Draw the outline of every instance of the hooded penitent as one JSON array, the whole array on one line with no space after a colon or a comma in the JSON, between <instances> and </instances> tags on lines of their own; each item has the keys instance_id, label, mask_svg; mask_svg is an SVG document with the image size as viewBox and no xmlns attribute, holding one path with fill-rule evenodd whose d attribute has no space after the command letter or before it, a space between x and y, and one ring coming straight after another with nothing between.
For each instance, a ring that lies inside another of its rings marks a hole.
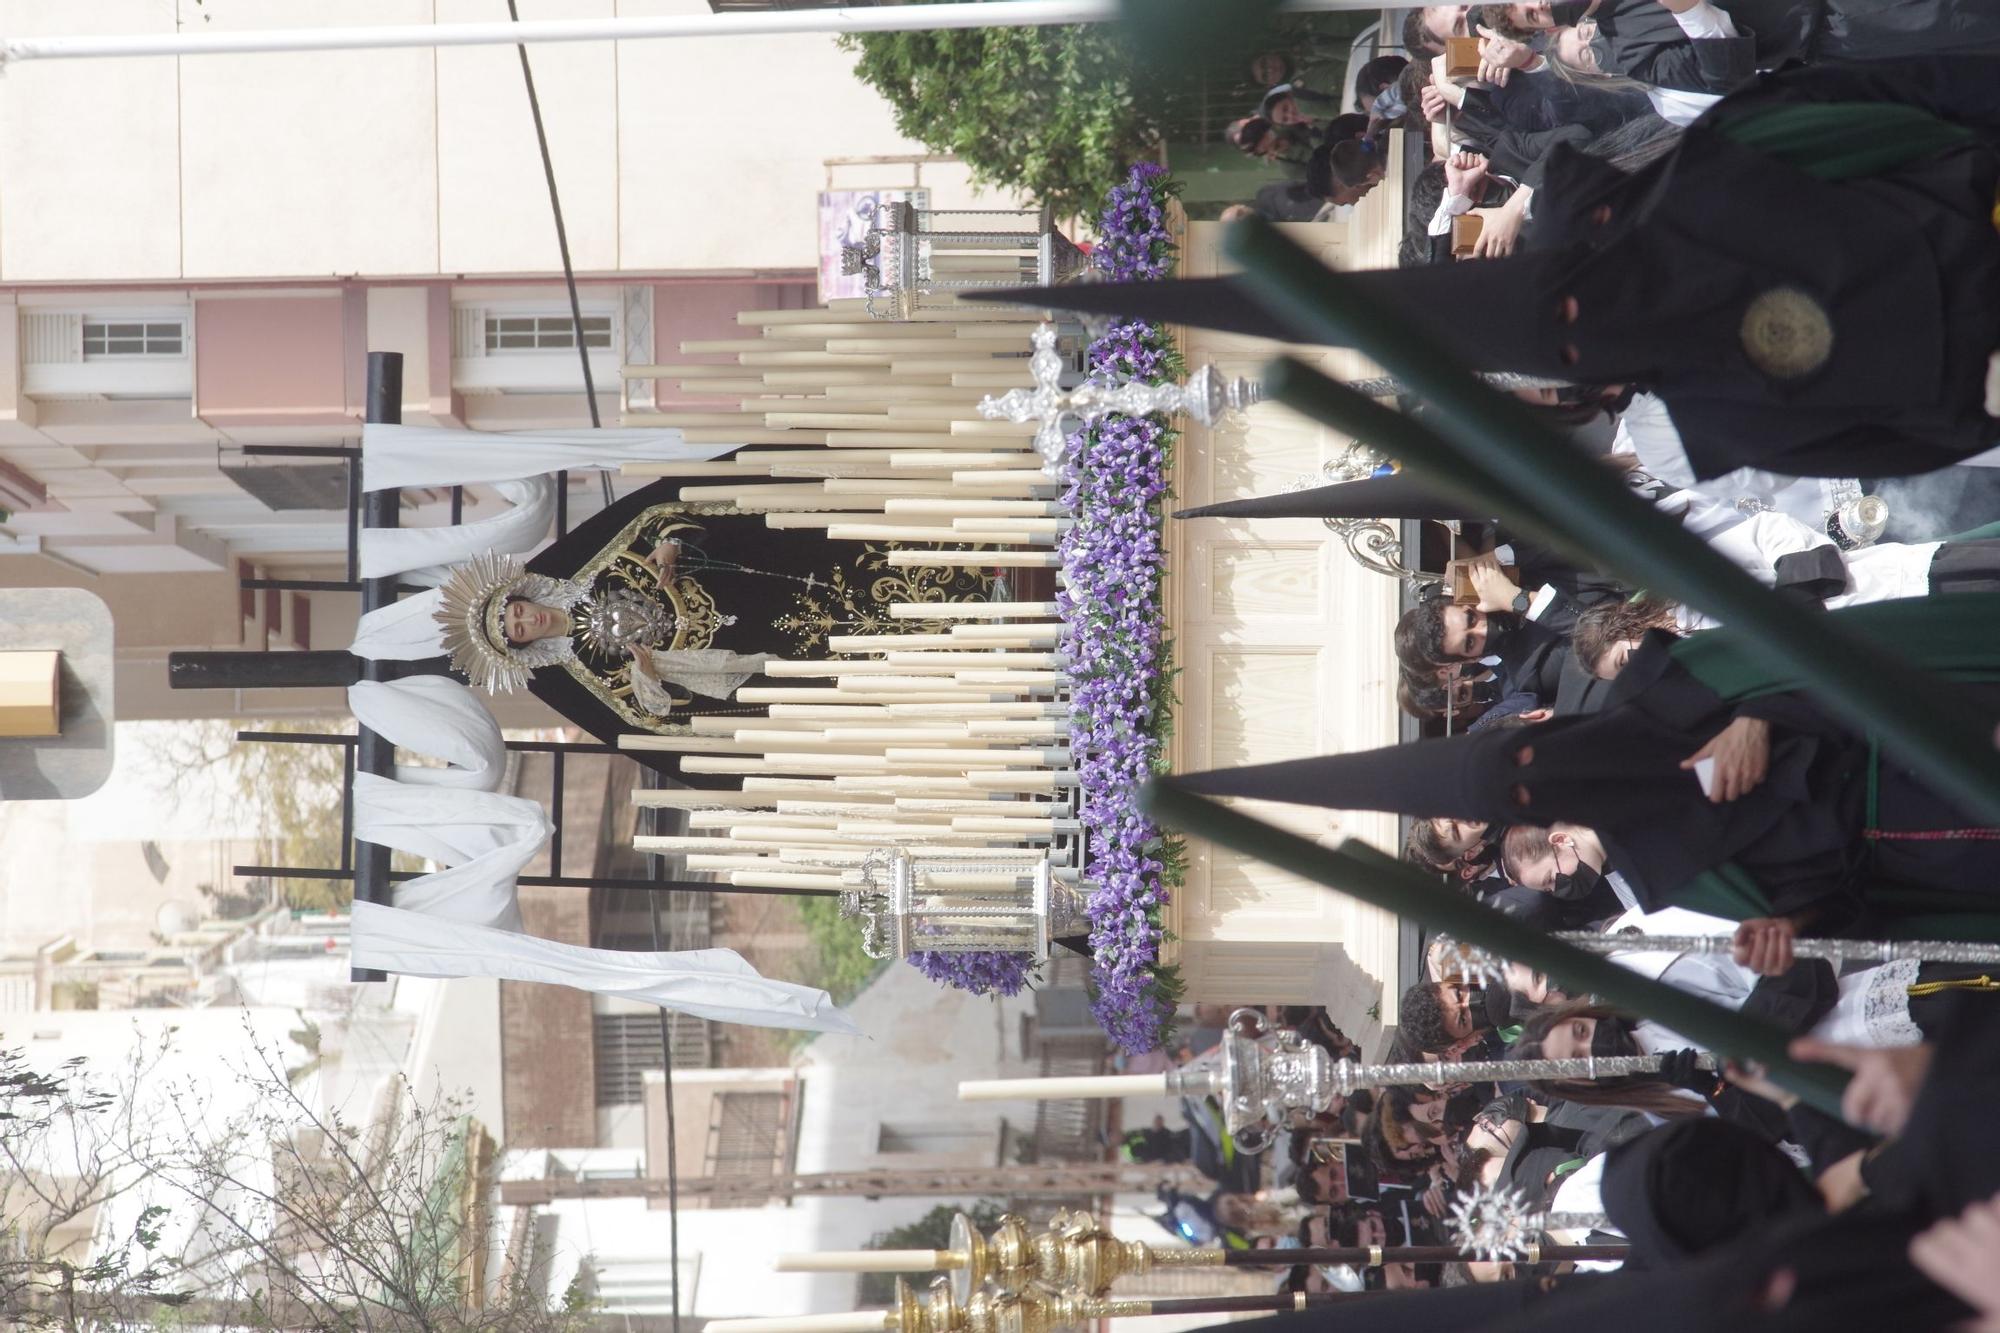
<instances>
[{"instance_id":1,"label":"hooded penitent","mask_svg":"<svg viewBox=\"0 0 2000 1333\"><path fill-rule=\"evenodd\" d=\"M1824 1213L1824 1201L1796 1164L1763 1138L1739 1125L1714 1117L1695 1117L1667 1124L1612 1150L1604 1170L1601 1193L1607 1215L1632 1242L1634 1262L1651 1267L1680 1263L1792 1215Z\"/></svg>"},{"instance_id":2,"label":"hooded penitent","mask_svg":"<svg viewBox=\"0 0 2000 1333\"><path fill-rule=\"evenodd\" d=\"M1370 302L1395 309L1460 365L1596 383L1648 385L1666 402L1698 476L1710 478L1747 465L1797 475L1887 475L1931 470L1988 449L2000 435L2000 422L1984 410L1987 360L2000 346L2000 239L1991 218L2000 158L1989 138L2000 124L1993 59L1937 57L1857 73L1810 71L1768 77L1717 105L1668 155L1630 175L1565 148L1552 154L1536 199L1535 250L1501 259L1330 277ZM1296 318L1273 317L1240 279L1098 285L994 293L983 298L1132 316L1304 342Z\"/></svg>"}]
</instances>

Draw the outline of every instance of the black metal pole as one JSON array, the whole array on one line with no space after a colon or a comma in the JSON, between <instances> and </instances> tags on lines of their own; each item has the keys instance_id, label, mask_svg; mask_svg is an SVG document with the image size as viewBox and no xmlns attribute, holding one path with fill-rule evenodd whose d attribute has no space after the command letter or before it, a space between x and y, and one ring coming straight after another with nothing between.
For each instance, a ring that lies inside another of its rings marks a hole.
<instances>
[{"instance_id":1,"label":"black metal pole","mask_svg":"<svg viewBox=\"0 0 2000 1333\"><path fill-rule=\"evenodd\" d=\"M1260 1268L1281 1268L1304 1264L1334 1264L1376 1266L1389 1263L1465 1262L1470 1257L1452 1245L1430 1246L1336 1247L1233 1251L1225 1251L1224 1266ZM1573 1245L1544 1245L1537 1251L1541 1262L1593 1260L1622 1261L1630 1255L1624 1244Z\"/></svg>"},{"instance_id":2,"label":"black metal pole","mask_svg":"<svg viewBox=\"0 0 2000 1333\"><path fill-rule=\"evenodd\" d=\"M558 877L562 875L562 844L564 822L565 754L556 751L551 757L551 830L548 844L550 861L550 875Z\"/></svg>"},{"instance_id":3,"label":"black metal pole","mask_svg":"<svg viewBox=\"0 0 2000 1333\"><path fill-rule=\"evenodd\" d=\"M720 882L663 880L627 877L522 875L516 881L520 886L627 890L653 893L676 892L800 897L837 896L840 890L821 888L786 888L759 886L739 886ZM336 868L257 865L232 866L232 872L238 876L330 880L357 879L357 871ZM384 870L384 884L409 880L430 872ZM364 854L373 844L361 843Z\"/></svg>"},{"instance_id":4,"label":"black metal pole","mask_svg":"<svg viewBox=\"0 0 2000 1333\"><path fill-rule=\"evenodd\" d=\"M168 654L168 678L171 689L322 687L345 687L361 679L361 661L345 650L317 651L295 652L223 651L179 651Z\"/></svg>"},{"instance_id":5,"label":"black metal pole","mask_svg":"<svg viewBox=\"0 0 2000 1333\"><path fill-rule=\"evenodd\" d=\"M245 590L269 590L317 592L322 591L356 592L362 590L362 583L358 580L305 579L301 578L250 578L239 580L239 586Z\"/></svg>"},{"instance_id":6,"label":"black metal pole","mask_svg":"<svg viewBox=\"0 0 2000 1333\"><path fill-rule=\"evenodd\" d=\"M240 742L356 745L360 737L353 733L268 732L247 730L237 732L235 739ZM621 755L629 757L629 753L616 746L591 742L535 741L509 740L503 743L510 752Z\"/></svg>"},{"instance_id":7,"label":"black metal pole","mask_svg":"<svg viewBox=\"0 0 2000 1333\"><path fill-rule=\"evenodd\" d=\"M395 352L369 352L367 366L365 421L370 424L400 424L402 416L403 355ZM358 844L353 876L355 900L376 903L391 901L390 848L379 844L365 842ZM400 488L367 491L364 460L362 523L363 528L394 528L400 525ZM385 777L393 776L394 749L382 735L361 727L355 755L355 770ZM393 576L365 579L362 590L363 614L392 604L398 596L397 577ZM388 679L382 663L368 661L361 665L364 680ZM387 975L378 969L350 969L350 978L361 981L385 980Z\"/></svg>"},{"instance_id":8,"label":"black metal pole","mask_svg":"<svg viewBox=\"0 0 2000 1333\"><path fill-rule=\"evenodd\" d=\"M1253 1312L1289 1312L1324 1307L1356 1300L1367 1300L1383 1293L1364 1291L1305 1293L1282 1292L1269 1295L1175 1298L1107 1298L1114 1314L1139 1314L1154 1315Z\"/></svg>"},{"instance_id":9,"label":"black metal pole","mask_svg":"<svg viewBox=\"0 0 2000 1333\"><path fill-rule=\"evenodd\" d=\"M271 445L243 445L239 451L246 455L269 456L295 456L358 459L361 451L351 446Z\"/></svg>"}]
</instances>

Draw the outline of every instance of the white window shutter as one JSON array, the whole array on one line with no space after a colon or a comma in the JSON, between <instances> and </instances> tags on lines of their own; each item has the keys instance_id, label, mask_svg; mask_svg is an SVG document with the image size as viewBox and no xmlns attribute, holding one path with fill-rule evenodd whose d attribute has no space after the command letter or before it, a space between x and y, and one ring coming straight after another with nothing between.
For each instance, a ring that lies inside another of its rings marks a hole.
<instances>
[{"instance_id":1,"label":"white window shutter","mask_svg":"<svg viewBox=\"0 0 2000 1333\"><path fill-rule=\"evenodd\" d=\"M81 313L42 313L30 311L22 313L22 360L25 365L65 365L83 362L82 333L84 320Z\"/></svg>"}]
</instances>

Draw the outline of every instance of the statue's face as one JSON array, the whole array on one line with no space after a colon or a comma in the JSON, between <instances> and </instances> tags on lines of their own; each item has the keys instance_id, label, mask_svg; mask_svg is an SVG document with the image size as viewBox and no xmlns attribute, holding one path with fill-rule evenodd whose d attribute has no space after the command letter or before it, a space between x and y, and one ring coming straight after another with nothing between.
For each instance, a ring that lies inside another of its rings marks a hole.
<instances>
[{"instance_id":1,"label":"statue's face","mask_svg":"<svg viewBox=\"0 0 2000 1333\"><path fill-rule=\"evenodd\" d=\"M523 599L516 599L509 602L503 614L503 628L510 643L519 645L545 638L566 634L569 629L568 615L559 609Z\"/></svg>"}]
</instances>

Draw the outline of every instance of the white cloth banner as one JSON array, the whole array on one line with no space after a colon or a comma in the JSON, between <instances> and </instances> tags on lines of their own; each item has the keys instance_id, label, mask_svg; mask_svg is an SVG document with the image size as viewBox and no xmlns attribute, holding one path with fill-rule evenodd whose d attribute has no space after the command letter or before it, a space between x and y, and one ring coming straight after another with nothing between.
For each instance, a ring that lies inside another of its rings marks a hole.
<instances>
[{"instance_id":1,"label":"white cloth banner","mask_svg":"<svg viewBox=\"0 0 2000 1333\"><path fill-rule=\"evenodd\" d=\"M450 768L397 765L394 775L400 783L496 790L505 773L505 742L496 719L472 691L461 682L442 675L423 675L383 682L363 681L349 687L348 704L357 721L397 746L444 760Z\"/></svg>"},{"instance_id":2,"label":"white cloth banner","mask_svg":"<svg viewBox=\"0 0 2000 1333\"><path fill-rule=\"evenodd\" d=\"M434 587L369 611L354 628L354 642L347 645L347 651L372 662L421 662L425 657L444 657L444 626L437 623L437 612L445 597Z\"/></svg>"},{"instance_id":3,"label":"white cloth banner","mask_svg":"<svg viewBox=\"0 0 2000 1333\"><path fill-rule=\"evenodd\" d=\"M405 574L409 581L436 587L449 578L449 567L486 551L516 554L534 549L548 536L554 519L556 491L552 475L495 483L494 490L511 505L506 511L474 522L432 527L362 528L359 541L359 572L365 579Z\"/></svg>"},{"instance_id":4,"label":"white cloth banner","mask_svg":"<svg viewBox=\"0 0 2000 1333\"><path fill-rule=\"evenodd\" d=\"M513 506L503 513L469 523L427 528L363 529L360 535L360 571L364 579L409 573L413 581L435 585L444 582L448 566L488 550L511 554L531 550L547 536L555 511L554 473L565 470L605 469L636 461L710 461L741 446L735 443L691 445L674 429L601 429L522 433L493 433L450 428L369 423L363 427L363 485L368 492L390 488L490 484Z\"/></svg>"},{"instance_id":5,"label":"white cloth banner","mask_svg":"<svg viewBox=\"0 0 2000 1333\"><path fill-rule=\"evenodd\" d=\"M763 978L733 950L717 949L671 952L638 952L590 948L494 929L464 925L381 904L355 902L352 913L351 958L353 965L409 975L436 977L484 976L560 985L639 1001L713 1021L858 1035L860 1030L822 990Z\"/></svg>"},{"instance_id":6,"label":"white cloth banner","mask_svg":"<svg viewBox=\"0 0 2000 1333\"><path fill-rule=\"evenodd\" d=\"M401 783L363 772L353 778L355 837L438 862L447 868L395 886L396 904L446 922L512 931L521 930L515 878L554 831L542 806L536 801L489 792Z\"/></svg>"},{"instance_id":7,"label":"white cloth banner","mask_svg":"<svg viewBox=\"0 0 2000 1333\"><path fill-rule=\"evenodd\" d=\"M368 492L396 487L430 487L519 480L559 471L615 468L626 462L710 461L738 448L741 444L688 444L676 429L586 429L546 432L496 433L451 428L368 423L363 432L363 486Z\"/></svg>"}]
</instances>

